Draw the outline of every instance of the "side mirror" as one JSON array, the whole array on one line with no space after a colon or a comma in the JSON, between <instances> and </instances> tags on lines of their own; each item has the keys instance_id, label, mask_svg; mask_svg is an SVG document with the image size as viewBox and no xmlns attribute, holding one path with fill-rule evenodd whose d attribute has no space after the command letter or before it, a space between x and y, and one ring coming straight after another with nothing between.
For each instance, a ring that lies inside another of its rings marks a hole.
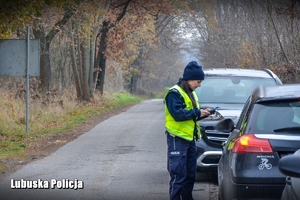
<instances>
[{"instance_id":1,"label":"side mirror","mask_svg":"<svg viewBox=\"0 0 300 200\"><path fill-rule=\"evenodd\" d=\"M233 131L234 129L234 124L233 120L228 118L229 119L225 119L216 124L215 129L219 131L220 132L229 133Z\"/></svg>"},{"instance_id":2,"label":"side mirror","mask_svg":"<svg viewBox=\"0 0 300 200\"><path fill-rule=\"evenodd\" d=\"M300 178L300 167L299 169L300 163L300 150L298 150L292 155L288 155L281 158L278 163L278 167L281 173L287 176L293 177Z\"/></svg>"}]
</instances>

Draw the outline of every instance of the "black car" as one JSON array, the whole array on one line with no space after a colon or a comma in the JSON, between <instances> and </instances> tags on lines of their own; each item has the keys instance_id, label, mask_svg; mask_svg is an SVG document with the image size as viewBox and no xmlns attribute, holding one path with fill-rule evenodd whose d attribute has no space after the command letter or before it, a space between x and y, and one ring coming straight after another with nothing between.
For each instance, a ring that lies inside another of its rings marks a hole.
<instances>
[{"instance_id":1,"label":"black car","mask_svg":"<svg viewBox=\"0 0 300 200\"><path fill-rule=\"evenodd\" d=\"M278 163L280 159L291 154L300 149L300 84L287 84L287 85L263 87L256 89L246 102L235 128L233 120L229 119L224 120L215 126L217 130L231 133L224 145L222 155L219 161L218 168L218 174L219 194L220 200L243 199L280 199L285 185L286 177L278 170Z\"/></svg>"},{"instance_id":2,"label":"black car","mask_svg":"<svg viewBox=\"0 0 300 200\"><path fill-rule=\"evenodd\" d=\"M283 174L287 176L286 178L286 182L285 187L282 193L281 200L300 200L300 153L300 149L290 156L286 156L280 159L279 163L278 164L279 169Z\"/></svg>"},{"instance_id":3,"label":"black car","mask_svg":"<svg viewBox=\"0 0 300 200\"><path fill-rule=\"evenodd\" d=\"M215 114L199 121L202 134L202 138L196 142L198 154L197 164L198 172L203 172L198 174L198 178L205 178L208 173L212 173L217 174L217 166L222 153L222 143L226 141L230 133L222 133L214 129L214 125L221 120L225 118L231 118L234 122L238 121L242 109L247 99L254 89L261 85L282 85L281 80L271 71L267 69L258 70L246 69L216 68L218 69L205 69L205 79L202 83L201 87L197 88L196 92L199 98L201 108L214 108L218 106L217 111Z\"/></svg>"}]
</instances>

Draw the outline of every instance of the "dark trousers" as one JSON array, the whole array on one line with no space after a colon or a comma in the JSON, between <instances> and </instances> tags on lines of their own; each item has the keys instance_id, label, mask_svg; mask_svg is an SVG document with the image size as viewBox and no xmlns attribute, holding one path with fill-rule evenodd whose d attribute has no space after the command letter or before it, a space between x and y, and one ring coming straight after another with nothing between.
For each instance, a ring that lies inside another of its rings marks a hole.
<instances>
[{"instance_id":1,"label":"dark trousers","mask_svg":"<svg viewBox=\"0 0 300 200\"><path fill-rule=\"evenodd\" d=\"M196 165L197 154L195 141L188 141L179 137L173 136L167 133L168 157L168 170L170 174L171 179L169 185L169 194L171 200L193 200L192 193L196 176L197 164Z\"/></svg>"}]
</instances>

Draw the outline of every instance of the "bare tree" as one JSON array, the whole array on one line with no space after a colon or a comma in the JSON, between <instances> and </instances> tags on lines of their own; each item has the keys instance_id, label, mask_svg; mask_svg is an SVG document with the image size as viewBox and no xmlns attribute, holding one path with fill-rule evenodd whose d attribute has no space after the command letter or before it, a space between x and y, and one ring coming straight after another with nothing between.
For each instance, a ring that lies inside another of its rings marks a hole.
<instances>
[{"instance_id":1,"label":"bare tree","mask_svg":"<svg viewBox=\"0 0 300 200\"><path fill-rule=\"evenodd\" d=\"M46 91L50 89L51 87L51 71L50 54L50 50L51 42L63 27L73 15L75 10L71 7L65 7L64 9L64 13L62 19L58 20L48 33L45 29L45 24L38 18L37 17L34 21L33 33L35 37L36 38L40 40L40 51L41 52L40 59L40 71L41 87Z\"/></svg>"}]
</instances>

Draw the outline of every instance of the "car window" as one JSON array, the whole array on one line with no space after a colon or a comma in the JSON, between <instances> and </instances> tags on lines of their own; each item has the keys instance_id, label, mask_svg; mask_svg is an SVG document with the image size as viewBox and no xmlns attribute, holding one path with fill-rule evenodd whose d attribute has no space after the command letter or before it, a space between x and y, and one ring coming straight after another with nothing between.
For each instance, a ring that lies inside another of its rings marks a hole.
<instances>
[{"instance_id":1,"label":"car window","mask_svg":"<svg viewBox=\"0 0 300 200\"><path fill-rule=\"evenodd\" d=\"M294 119L293 119L296 123L300 124L300 101L295 101L297 102L292 102L291 105L292 108L295 115L294 114Z\"/></svg>"},{"instance_id":2,"label":"car window","mask_svg":"<svg viewBox=\"0 0 300 200\"><path fill-rule=\"evenodd\" d=\"M249 96L255 88L261 85L276 85L276 83L273 79L269 78L262 78L246 77L230 76L232 77L224 76L207 76L200 87L196 89L196 92L201 103L201 104L212 103L238 104L244 104Z\"/></svg>"},{"instance_id":3,"label":"car window","mask_svg":"<svg viewBox=\"0 0 300 200\"><path fill-rule=\"evenodd\" d=\"M298 129L287 129L293 127L300 127L300 105L299 101L295 102L296 101L290 102L285 101L283 102L264 102L255 104L247 125L247 132L252 132L258 134L272 133L273 134L277 132L285 131L290 132L294 132ZM299 133L299 129L295 132Z\"/></svg>"}]
</instances>

